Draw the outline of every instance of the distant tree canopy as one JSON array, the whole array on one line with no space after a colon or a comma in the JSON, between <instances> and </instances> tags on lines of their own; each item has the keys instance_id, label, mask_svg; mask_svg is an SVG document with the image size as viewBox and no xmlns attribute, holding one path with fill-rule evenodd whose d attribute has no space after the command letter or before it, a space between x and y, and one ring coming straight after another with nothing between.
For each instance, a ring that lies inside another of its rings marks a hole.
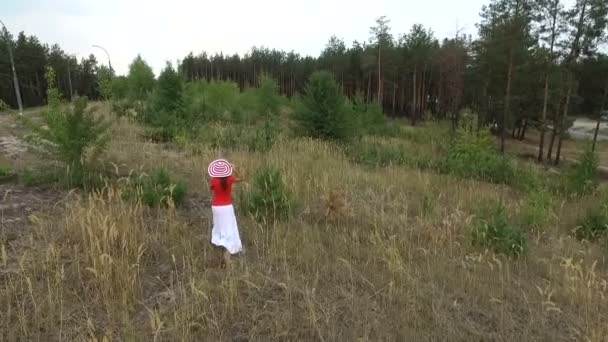
<instances>
[{"instance_id":1,"label":"distant tree canopy","mask_svg":"<svg viewBox=\"0 0 608 342\"><path fill-rule=\"evenodd\" d=\"M564 117L573 114L597 115L602 107L601 97L608 83L607 56L597 50L607 37L608 2L601 0L576 0L573 4L560 0L489 0L488 5L482 7L477 39L457 33L440 41L430 28L415 23L407 33L393 34L387 17L381 17L370 27L369 36L348 46L341 38L332 35L318 57L304 56L297 53L254 47L244 55L191 53L181 59L176 71L183 80L231 81L241 89L260 85L265 75L274 78L279 93L289 96L305 93L307 81L314 71L326 71L332 74L338 87L345 96L379 104L387 115L409 118L413 124L430 116L439 119L451 119L457 126L461 109L470 108L479 115L478 125L494 125L503 138L507 135L523 138L528 126L547 127L553 122L552 140L560 140L568 122ZM0 48L0 99L15 108L16 103L7 53L8 42L13 48L25 106L34 106L46 102L44 72L46 65L56 69L57 85L63 99L69 99L71 94L85 95L93 100L108 95L142 101L156 90L154 73L141 56L135 58L126 77L114 76L110 83L97 79L107 74L92 56L78 61L54 45L50 47L39 42L37 38L20 33L16 39L7 32L3 32Z\"/></svg>"}]
</instances>

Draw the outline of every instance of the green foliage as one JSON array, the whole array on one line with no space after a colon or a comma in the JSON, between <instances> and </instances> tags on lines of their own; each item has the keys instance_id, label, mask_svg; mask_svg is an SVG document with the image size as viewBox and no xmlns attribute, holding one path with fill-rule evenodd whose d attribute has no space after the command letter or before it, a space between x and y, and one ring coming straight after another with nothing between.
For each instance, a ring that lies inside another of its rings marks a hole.
<instances>
[{"instance_id":1,"label":"green foliage","mask_svg":"<svg viewBox=\"0 0 608 342\"><path fill-rule=\"evenodd\" d=\"M539 190L529 192L526 197L522 211L522 224L535 229L539 229L546 224L547 224L552 214L551 210L553 203L553 201L550 194L542 189L537 189Z\"/></svg>"},{"instance_id":2,"label":"green foliage","mask_svg":"<svg viewBox=\"0 0 608 342\"><path fill-rule=\"evenodd\" d=\"M101 96L102 100L108 100L113 98L112 90L113 90L112 84L113 74L112 70L104 66L99 66L97 70L97 76L98 86Z\"/></svg>"},{"instance_id":3,"label":"green foliage","mask_svg":"<svg viewBox=\"0 0 608 342\"><path fill-rule=\"evenodd\" d=\"M573 195L584 195L592 193L597 188L598 180L598 173L599 161L597 155L592 151L591 147L588 143L579 161L568 173L566 179L567 182L566 187L566 192Z\"/></svg>"},{"instance_id":4,"label":"green foliage","mask_svg":"<svg viewBox=\"0 0 608 342\"><path fill-rule=\"evenodd\" d=\"M593 241L607 235L608 231L608 205L602 205L600 206L591 208L586 212L584 216L579 219L578 225L574 233L579 240L586 240Z\"/></svg>"},{"instance_id":5,"label":"green foliage","mask_svg":"<svg viewBox=\"0 0 608 342\"><path fill-rule=\"evenodd\" d=\"M168 63L159 76L155 89L145 108L143 118L144 122L151 126L147 133L154 141L166 141L170 140L179 132L185 130L194 129L194 123L189 120L184 109L184 96L183 83L180 75L175 71L170 63Z\"/></svg>"},{"instance_id":6,"label":"green foliage","mask_svg":"<svg viewBox=\"0 0 608 342\"><path fill-rule=\"evenodd\" d=\"M253 188L245 197L247 211L259 220L280 220L288 218L292 206L289 192L279 170L272 167L264 167L256 172L254 179Z\"/></svg>"},{"instance_id":7,"label":"green foliage","mask_svg":"<svg viewBox=\"0 0 608 342\"><path fill-rule=\"evenodd\" d=\"M235 83L226 81L215 81L207 84L204 91L205 108L204 112L208 114L210 117L214 117L219 119L225 116L225 114L233 111L238 101L240 91L238 87Z\"/></svg>"},{"instance_id":8,"label":"green foliage","mask_svg":"<svg viewBox=\"0 0 608 342\"><path fill-rule=\"evenodd\" d=\"M279 94L279 88L277 82L272 78L267 75L263 75L260 80L259 86L256 90L257 99L258 103L258 110L259 114L268 117L274 116L279 113L279 109L281 102L281 97Z\"/></svg>"},{"instance_id":9,"label":"green foliage","mask_svg":"<svg viewBox=\"0 0 608 342\"><path fill-rule=\"evenodd\" d=\"M512 162L506 157L500 155L496 152L492 142L491 137L487 132L476 133L465 130L459 130L455 140L448 150L448 154L444 164L444 171L461 177L470 178L496 183L500 183L509 184L513 182L516 176L516 169Z\"/></svg>"},{"instance_id":10,"label":"green foliage","mask_svg":"<svg viewBox=\"0 0 608 342\"><path fill-rule=\"evenodd\" d=\"M53 168L25 168L19 172L18 177L19 183L25 186L34 186L39 187L57 183L61 181L61 174Z\"/></svg>"},{"instance_id":11,"label":"green foliage","mask_svg":"<svg viewBox=\"0 0 608 342\"><path fill-rule=\"evenodd\" d=\"M67 182L69 186L82 185L85 178L85 168L104 148L108 138L107 134L108 124L94 115L93 109L87 110L87 98L77 98L71 108L67 111L61 110L59 93L54 86L54 71L49 68L47 72L47 81L49 85L48 93L48 110L45 117L47 127L36 129L39 139L36 140L44 149L55 157L64 162L67 168Z\"/></svg>"},{"instance_id":12,"label":"green foliage","mask_svg":"<svg viewBox=\"0 0 608 342\"><path fill-rule=\"evenodd\" d=\"M123 99L120 99L111 101L111 111L119 117L131 117L135 118L137 115L136 107L134 103L130 101Z\"/></svg>"},{"instance_id":13,"label":"green foliage","mask_svg":"<svg viewBox=\"0 0 608 342\"><path fill-rule=\"evenodd\" d=\"M347 106L345 106L345 99L341 92L332 75L328 72L320 71L312 74L309 79L305 89L305 93L302 97L299 107L295 113L295 119L301 134L317 138L332 140L344 140L350 138L353 134L354 123L353 118Z\"/></svg>"},{"instance_id":14,"label":"green foliage","mask_svg":"<svg viewBox=\"0 0 608 342\"><path fill-rule=\"evenodd\" d=\"M155 82L154 74L150 66L138 55L130 65L129 67L128 82L128 96L131 101L145 101L154 88Z\"/></svg>"},{"instance_id":15,"label":"green foliage","mask_svg":"<svg viewBox=\"0 0 608 342\"><path fill-rule=\"evenodd\" d=\"M364 138L349 143L344 149L345 153L353 162L364 165L375 167L382 167L399 165L422 169L436 169L439 165L439 160L435 158L434 154L427 150L421 150L409 144L403 143L393 140L389 140L374 138Z\"/></svg>"},{"instance_id":16,"label":"green foliage","mask_svg":"<svg viewBox=\"0 0 608 342\"><path fill-rule=\"evenodd\" d=\"M129 79L124 76L116 76L111 79L110 90L113 99L121 100L127 98L129 91Z\"/></svg>"},{"instance_id":17,"label":"green foliage","mask_svg":"<svg viewBox=\"0 0 608 342\"><path fill-rule=\"evenodd\" d=\"M9 110L10 108L1 98L0 100L0 112L4 112Z\"/></svg>"},{"instance_id":18,"label":"green foliage","mask_svg":"<svg viewBox=\"0 0 608 342\"><path fill-rule=\"evenodd\" d=\"M9 177L13 175L14 174L12 169L8 167L6 167L0 166L0 178Z\"/></svg>"},{"instance_id":19,"label":"green foliage","mask_svg":"<svg viewBox=\"0 0 608 342\"><path fill-rule=\"evenodd\" d=\"M490 248L496 253L514 256L520 256L525 253L527 246L527 242L525 234L519 229L511 224L505 208L502 203L497 203L487 207L483 207L475 219L471 232L472 245L478 247Z\"/></svg>"},{"instance_id":20,"label":"green foliage","mask_svg":"<svg viewBox=\"0 0 608 342\"><path fill-rule=\"evenodd\" d=\"M151 207L166 206L173 205L178 206L182 204L186 196L187 190L185 183L173 180L168 171L163 168L159 168L150 175L143 174L136 178L131 180L131 188L125 194L128 199L136 196L145 204Z\"/></svg>"},{"instance_id":21,"label":"green foliage","mask_svg":"<svg viewBox=\"0 0 608 342\"><path fill-rule=\"evenodd\" d=\"M375 103L366 103L364 99L361 95L357 95L350 101L346 101L350 105L352 110L351 115L356 119L356 127L360 133L365 133L375 135L386 135L395 136L398 131L389 128L385 120L384 114L381 106Z\"/></svg>"}]
</instances>

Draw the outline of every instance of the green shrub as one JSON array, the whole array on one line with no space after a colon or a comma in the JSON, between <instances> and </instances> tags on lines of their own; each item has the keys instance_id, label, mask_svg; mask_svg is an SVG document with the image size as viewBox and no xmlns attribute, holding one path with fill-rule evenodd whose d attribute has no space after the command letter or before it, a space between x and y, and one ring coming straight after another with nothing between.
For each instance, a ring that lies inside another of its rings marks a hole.
<instances>
[{"instance_id":1,"label":"green shrub","mask_svg":"<svg viewBox=\"0 0 608 342\"><path fill-rule=\"evenodd\" d=\"M501 203L497 203L488 207L484 207L476 217L471 232L471 237L473 246L492 249L496 253L514 256L520 256L525 253L527 246L527 242L525 234L519 229L511 224L505 208Z\"/></svg>"},{"instance_id":2,"label":"green shrub","mask_svg":"<svg viewBox=\"0 0 608 342\"><path fill-rule=\"evenodd\" d=\"M155 82L155 77L151 67L144 61L140 55L138 55L129 66L129 73L127 78L128 90L127 96L132 101L146 101L150 93L154 90Z\"/></svg>"},{"instance_id":3,"label":"green shrub","mask_svg":"<svg viewBox=\"0 0 608 342\"><path fill-rule=\"evenodd\" d=\"M114 76L111 81L110 88L112 99L116 100L120 100L124 99L128 96L129 88L129 82L126 76Z\"/></svg>"},{"instance_id":4,"label":"green shrub","mask_svg":"<svg viewBox=\"0 0 608 342\"><path fill-rule=\"evenodd\" d=\"M143 203L151 207L167 206L171 203L176 206L182 205L187 191L186 185L180 181L174 181L166 169L161 168L154 171L151 175L143 174L136 178L131 180L131 188L125 193L128 198L132 198L136 195Z\"/></svg>"},{"instance_id":5,"label":"green shrub","mask_svg":"<svg viewBox=\"0 0 608 342\"><path fill-rule=\"evenodd\" d=\"M210 116L220 118L224 118L226 113L230 113L238 103L240 92L240 90L236 83L225 81L215 81L207 84L204 91L205 111Z\"/></svg>"},{"instance_id":6,"label":"green shrub","mask_svg":"<svg viewBox=\"0 0 608 342\"><path fill-rule=\"evenodd\" d=\"M356 144L350 144L347 148L347 153L354 162L365 165L377 167L383 167L391 165L400 165L404 164L406 160L404 152L398 145L389 145L363 141Z\"/></svg>"},{"instance_id":7,"label":"green shrub","mask_svg":"<svg viewBox=\"0 0 608 342\"><path fill-rule=\"evenodd\" d=\"M549 193L541 189L528 192L522 211L522 224L535 229L539 229L548 222L552 214L551 209L553 202Z\"/></svg>"},{"instance_id":8,"label":"green shrub","mask_svg":"<svg viewBox=\"0 0 608 342\"><path fill-rule=\"evenodd\" d=\"M351 109L345 105L345 99L331 74L324 71L318 71L311 75L305 88L305 92L295 113L295 120L297 123L297 128L301 134L316 138L332 140L344 140L350 138L354 132L355 124Z\"/></svg>"},{"instance_id":9,"label":"green shrub","mask_svg":"<svg viewBox=\"0 0 608 342\"><path fill-rule=\"evenodd\" d=\"M272 167L264 167L256 172L253 182L251 191L245 197L246 204L245 205L249 213L259 220L281 220L289 217L291 206L291 201L289 192L279 170Z\"/></svg>"},{"instance_id":10,"label":"green shrub","mask_svg":"<svg viewBox=\"0 0 608 342\"><path fill-rule=\"evenodd\" d=\"M597 155L592 151L592 147L588 143L578 163L570 169L566 176L566 193L573 195L584 195L592 193L597 188L598 182L598 171L599 161Z\"/></svg>"},{"instance_id":11,"label":"green shrub","mask_svg":"<svg viewBox=\"0 0 608 342\"><path fill-rule=\"evenodd\" d=\"M105 148L108 137L107 133L109 126L101 117L96 117L93 112L94 108L87 110L87 98L77 98L71 108L66 111L62 110L60 102L59 93L54 84L55 77L53 69L49 68L47 74L47 80L49 87L47 92L49 105L45 118L46 127L36 127L37 137L33 140L52 155L65 163L67 171L67 186L83 185L87 165Z\"/></svg>"},{"instance_id":12,"label":"green shrub","mask_svg":"<svg viewBox=\"0 0 608 342\"><path fill-rule=\"evenodd\" d=\"M583 217L579 219L578 225L574 232L576 237L580 240L586 240L593 241L605 236L608 232L608 205L603 205L598 207L594 207L588 210Z\"/></svg>"},{"instance_id":13,"label":"green shrub","mask_svg":"<svg viewBox=\"0 0 608 342\"><path fill-rule=\"evenodd\" d=\"M516 170L514 165L507 157L499 155L495 150L489 133L485 132L479 134L463 130L459 130L457 134L456 139L448 150L447 157L443 166L445 172L466 178L471 178L496 183L510 184L516 179Z\"/></svg>"},{"instance_id":14,"label":"green shrub","mask_svg":"<svg viewBox=\"0 0 608 342\"><path fill-rule=\"evenodd\" d=\"M1 98L0 100L0 112L4 112L9 110L10 108L6 102L4 102Z\"/></svg>"},{"instance_id":15,"label":"green shrub","mask_svg":"<svg viewBox=\"0 0 608 342\"><path fill-rule=\"evenodd\" d=\"M274 79L267 75L262 75L259 82L258 88L256 89L257 103L257 109L260 115L267 117L271 117L275 116L279 113L279 109L281 102L281 97L279 94L279 87L277 83Z\"/></svg>"},{"instance_id":16,"label":"green shrub","mask_svg":"<svg viewBox=\"0 0 608 342\"><path fill-rule=\"evenodd\" d=\"M45 186L57 183L61 181L61 172L53 168L44 167L46 168L26 168L18 173L18 177L19 183L25 186L32 186L36 187Z\"/></svg>"}]
</instances>

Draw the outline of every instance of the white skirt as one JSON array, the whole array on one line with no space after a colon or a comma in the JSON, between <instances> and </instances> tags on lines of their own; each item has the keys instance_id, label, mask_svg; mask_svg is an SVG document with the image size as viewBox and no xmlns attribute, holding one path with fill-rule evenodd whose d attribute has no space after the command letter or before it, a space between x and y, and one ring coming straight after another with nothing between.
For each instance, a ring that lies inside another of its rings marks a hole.
<instances>
[{"instance_id":1,"label":"white skirt","mask_svg":"<svg viewBox=\"0 0 608 342\"><path fill-rule=\"evenodd\" d=\"M213 220L212 236L211 241L213 245L224 247L231 254L236 254L242 250L242 246L233 205L228 205L224 206L212 206Z\"/></svg>"}]
</instances>

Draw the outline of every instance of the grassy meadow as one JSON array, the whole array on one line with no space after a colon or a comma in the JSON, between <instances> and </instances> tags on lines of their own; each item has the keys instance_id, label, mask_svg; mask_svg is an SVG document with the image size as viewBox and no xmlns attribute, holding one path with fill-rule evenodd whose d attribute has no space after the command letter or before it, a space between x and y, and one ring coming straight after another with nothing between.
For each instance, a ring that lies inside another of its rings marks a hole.
<instances>
[{"instance_id":1,"label":"grassy meadow","mask_svg":"<svg viewBox=\"0 0 608 342\"><path fill-rule=\"evenodd\" d=\"M109 103L95 103L96 115L111 122L108 145L95 164L95 186L71 190L49 180L53 164L30 149L14 166L20 180L16 188L51 189L62 196L54 205L29 213L27 222L17 236L0 229L0 341L417 341L438 340L461 341L605 341L608 334L608 247L602 226L608 220L599 205L608 197L602 186L577 196L565 191L569 170L553 173L528 161L501 158L469 132L457 139L447 123L426 121L414 128L399 121L389 121L383 134L365 134L346 143L309 138L291 132L290 114L298 108L285 99L274 121L278 127L271 144L258 149L260 122L240 122L235 116L249 114L229 106L239 101L230 98L216 105L221 115L193 132L179 133L167 140L151 139L150 126L128 115L118 115ZM235 189L235 204L245 251L225 270L216 265L220 254L210 245L211 217L207 164L219 155L232 161L245 181ZM172 180L160 189L164 205L149 205L132 192L147 192L144 178L163 168ZM264 179L270 179L273 202L263 216L252 205L256 191L264 195ZM3 116L15 128L2 134L28 136L24 118ZM174 198L178 181L186 194ZM44 113L44 109L25 115L33 120Z\"/></svg>"}]
</instances>

